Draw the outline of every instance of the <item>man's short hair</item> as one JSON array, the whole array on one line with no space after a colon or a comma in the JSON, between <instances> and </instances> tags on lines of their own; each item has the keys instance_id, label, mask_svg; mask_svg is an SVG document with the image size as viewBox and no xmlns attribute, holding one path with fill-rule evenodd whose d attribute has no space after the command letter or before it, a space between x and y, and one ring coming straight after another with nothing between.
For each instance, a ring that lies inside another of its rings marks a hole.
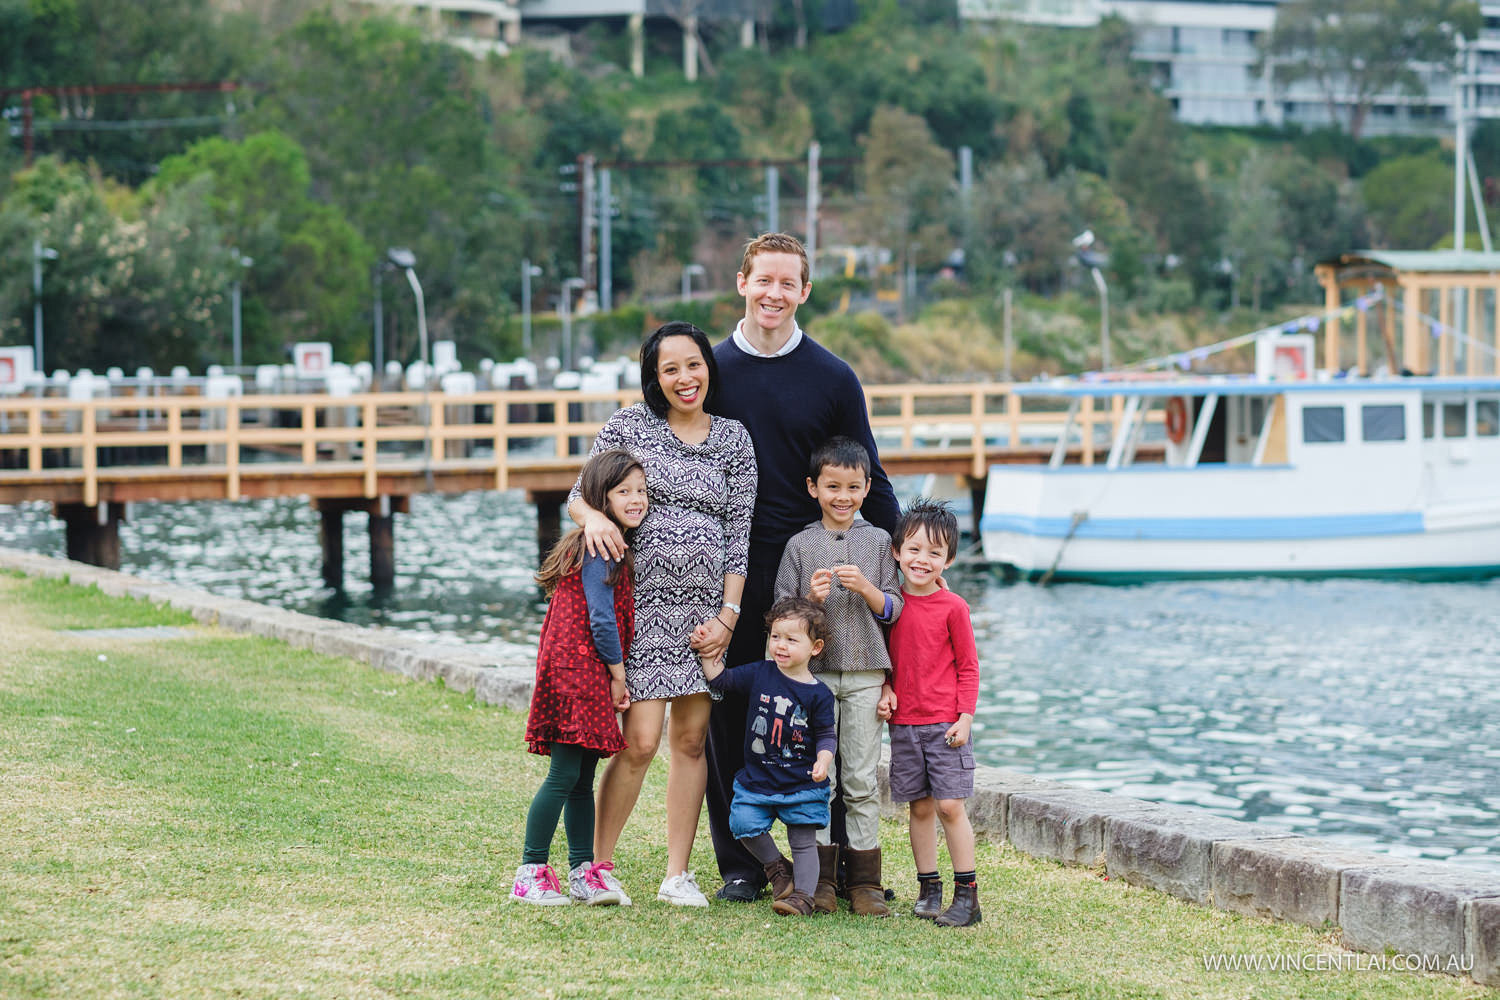
<instances>
[{"instance_id":1,"label":"man's short hair","mask_svg":"<svg viewBox=\"0 0 1500 1000\"><path fill-rule=\"evenodd\" d=\"M861 470L868 481L872 476L872 464L868 450L861 444L849 437L840 435L830 438L813 451L809 464L809 478L816 482L824 468L829 466Z\"/></svg>"},{"instance_id":2,"label":"man's short hair","mask_svg":"<svg viewBox=\"0 0 1500 1000\"><path fill-rule=\"evenodd\" d=\"M947 550L947 557L950 561L955 558L958 550L959 530L957 518L947 503L926 497L919 497L901 514L892 537L893 546L898 550L917 529L922 529L930 540L943 542Z\"/></svg>"},{"instance_id":3,"label":"man's short hair","mask_svg":"<svg viewBox=\"0 0 1500 1000\"><path fill-rule=\"evenodd\" d=\"M805 246L796 238L786 233L764 233L746 243L739 272L748 278L752 271L754 258L761 253L782 253L795 254L801 258L801 285L807 285L810 278L810 268Z\"/></svg>"},{"instance_id":4,"label":"man's short hair","mask_svg":"<svg viewBox=\"0 0 1500 1000\"><path fill-rule=\"evenodd\" d=\"M775 623L782 620L798 620L804 627L810 640L817 641L823 637L825 622L824 611L819 604L805 597L791 596L777 601L766 614L764 622L768 632L773 628Z\"/></svg>"}]
</instances>

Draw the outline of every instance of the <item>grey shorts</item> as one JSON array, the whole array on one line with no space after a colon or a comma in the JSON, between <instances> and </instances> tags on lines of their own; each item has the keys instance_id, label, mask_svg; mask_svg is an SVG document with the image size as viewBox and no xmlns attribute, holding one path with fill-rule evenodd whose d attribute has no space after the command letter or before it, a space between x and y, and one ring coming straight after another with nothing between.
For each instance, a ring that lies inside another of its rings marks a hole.
<instances>
[{"instance_id":1,"label":"grey shorts","mask_svg":"<svg viewBox=\"0 0 1500 1000\"><path fill-rule=\"evenodd\" d=\"M975 766L971 742L956 748L945 745L945 734L952 724L946 723L916 725L890 725L890 788L892 802L910 802L930 797L936 799L967 799L973 796Z\"/></svg>"}]
</instances>

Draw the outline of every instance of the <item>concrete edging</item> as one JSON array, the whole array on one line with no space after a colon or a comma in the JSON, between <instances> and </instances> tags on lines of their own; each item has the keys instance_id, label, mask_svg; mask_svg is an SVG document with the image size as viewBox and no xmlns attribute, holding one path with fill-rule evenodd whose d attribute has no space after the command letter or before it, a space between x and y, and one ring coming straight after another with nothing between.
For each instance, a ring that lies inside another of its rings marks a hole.
<instances>
[{"instance_id":1,"label":"concrete edging","mask_svg":"<svg viewBox=\"0 0 1500 1000\"><path fill-rule=\"evenodd\" d=\"M1469 871L1437 862L1409 861L1215 816L1203 811L1081 789L1003 769L980 766L968 810L976 831L1007 840L1023 852L1068 864L1102 868L1110 877L1162 891L1198 904L1320 928L1340 927L1342 944L1351 950L1403 956L1403 967L1469 975L1480 984L1500 986L1500 875ZM107 595L137 598L183 610L199 622L364 662L378 669L424 681L435 680L482 703L526 711L534 674L533 661L497 663L470 647L327 620L29 552L0 548L0 568L94 586ZM884 762L880 785L886 812L901 813L890 801Z\"/></svg>"}]
</instances>

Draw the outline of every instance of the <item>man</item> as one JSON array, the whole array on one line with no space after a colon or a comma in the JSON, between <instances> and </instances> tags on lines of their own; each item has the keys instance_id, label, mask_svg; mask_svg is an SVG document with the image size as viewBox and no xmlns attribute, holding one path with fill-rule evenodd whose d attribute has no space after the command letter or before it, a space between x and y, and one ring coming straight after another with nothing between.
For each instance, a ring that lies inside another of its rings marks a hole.
<instances>
[{"instance_id":1,"label":"man","mask_svg":"<svg viewBox=\"0 0 1500 1000\"><path fill-rule=\"evenodd\" d=\"M861 511L865 519L889 532L894 530L900 510L889 480L879 462L862 387L850 366L806 335L796 323L796 312L811 292L809 261L801 242L786 234L768 233L748 242L736 280L746 313L731 336L713 348L721 382L713 412L739 421L749 430L755 449L760 482L750 539L748 575L735 629L725 657L730 666L763 659L766 637L763 618L773 601L775 580L784 546L790 537L821 516L819 506L806 487L807 468L813 450L835 435L847 436L863 445L873 459L871 489ZM708 736L708 807L712 840L724 885L716 894L721 900L754 900L767 880L762 866L730 832L728 821L734 775L741 769L747 705L742 697L728 696L713 707Z\"/></svg>"}]
</instances>

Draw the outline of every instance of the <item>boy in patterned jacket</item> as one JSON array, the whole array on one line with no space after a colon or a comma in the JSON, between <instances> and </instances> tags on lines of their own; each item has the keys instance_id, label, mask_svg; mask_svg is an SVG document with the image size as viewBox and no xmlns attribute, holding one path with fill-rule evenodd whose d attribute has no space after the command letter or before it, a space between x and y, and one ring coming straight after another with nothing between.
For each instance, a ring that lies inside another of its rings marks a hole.
<instances>
[{"instance_id":1,"label":"boy in patterned jacket","mask_svg":"<svg viewBox=\"0 0 1500 1000\"><path fill-rule=\"evenodd\" d=\"M823 651L812 660L812 669L834 694L838 737L837 765L829 777L844 799L848 845L843 851L850 908L858 915L890 916L882 884L877 773L882 743L882 725L876 709L891 667L882 630L899 616L903 601L889 534L856 516L871 487L871 458L865 447L848 437L834 437L815 450L811 458L806 487L819 504L823 516L787 541L776 579L774 597L803 596L823 605L827 636ZM840 851L826 826L818 830L819 877L813 903L820 913L837 909L836 878Z\"/></svg>"}]
</instances>

